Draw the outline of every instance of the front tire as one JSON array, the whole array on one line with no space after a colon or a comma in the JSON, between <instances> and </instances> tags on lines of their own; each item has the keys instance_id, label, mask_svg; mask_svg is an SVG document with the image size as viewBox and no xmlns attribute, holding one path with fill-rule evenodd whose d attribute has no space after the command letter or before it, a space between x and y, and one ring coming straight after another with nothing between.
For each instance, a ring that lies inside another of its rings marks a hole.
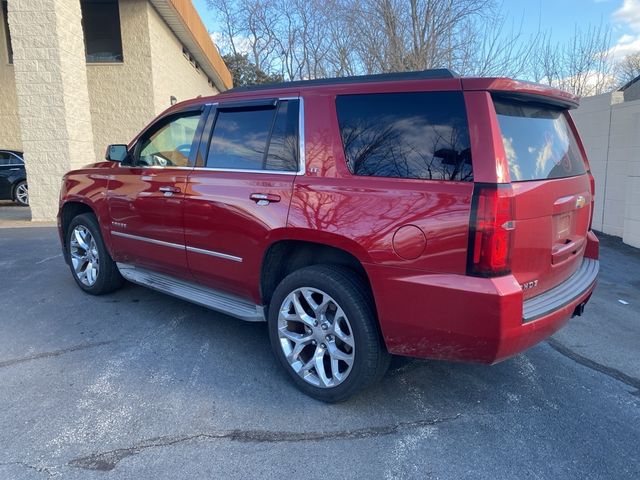
<instances>
[{"instance_id":1,"label":"front tire","mask_svg":"<svg viewBox=\"0 0 640 480\"><path fill-rule=\"evenodd\" d=\"M268 319L269 334L273 350L278 360L297 387L310 396L325 402L336 402L343 401L377 381L383 376L388 367L390 357L384 345L378 328L374 305L368 287L363 279L354 272L344 267L331 265L316 265L297 270L286 277L276 289L270 303Z\"/></svg>"},{"instance_id":2,"label":"front tire","mask_svg":"<svg viewBox=\"0 0 640 480\"><path fill-rule=\"evenodd\" d=\"M124 280L104 244L96 217L92 214L86 213L77 216L71 221L66 234L66 251L68 255L70 268L74 279L80 288L89 294L98 295L109 293L121 287Z\"/></svg>"}]
</instances>

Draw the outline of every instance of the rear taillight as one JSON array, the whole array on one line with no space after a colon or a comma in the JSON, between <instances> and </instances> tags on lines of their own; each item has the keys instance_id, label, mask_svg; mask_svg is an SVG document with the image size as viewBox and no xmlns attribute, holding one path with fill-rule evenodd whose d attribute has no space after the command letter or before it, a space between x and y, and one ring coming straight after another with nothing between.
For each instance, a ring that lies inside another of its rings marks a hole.
<instances>
[{"instance_id":1,"label":"rear taillight","mask_svg":"<svg viewBox=\"0 0 640 480\"><path fill-rule=\"evenodd\" d=\"M589 225L588 230L592 230L592 224L595 206L595 181L594 177L590 171L588 171L588 175L590 184L591 202L590 207L591 208Z\"/></svg>"},{"instance_id":2,"label":"rear taillight","mask_svg":"<svg viewBox=\"0 0 640 480\"><path fill-rule=\"evenodd\" d=\"M475 276L490 277L503 275L511 273L510 259L512 250L513 232L515 225L513 211L513 196L510 184L475 184L472 202L467 269L467 274Z\"/></svg>"}]
</instances>

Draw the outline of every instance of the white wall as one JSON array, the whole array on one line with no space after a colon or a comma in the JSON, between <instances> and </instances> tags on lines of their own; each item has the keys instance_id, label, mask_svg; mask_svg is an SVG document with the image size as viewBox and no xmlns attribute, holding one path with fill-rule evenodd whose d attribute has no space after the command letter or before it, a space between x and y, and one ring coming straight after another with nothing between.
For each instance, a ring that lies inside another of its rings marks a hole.
<instances>
[{"instance_id":1,"label":"white wall","mask_svg":"<svg viewBox=\"0 0 640 480\"><path fill-rule=\"evenodd\" d=\"M0 8L0 149L5 149L22 150L22 141L20 131L20 122L18 114L18 108L13 65L9 64L8 55L8 49L6 43L6 34L4 30L4 22L2 10Z\"/></svg>"},{"instance_id":2,"label":"white wall","mask_svg":"<svg viewBox=\"0 0 640 480\"><path fill-rule=\"evenodd\" d=\"M159 114L171 105L170 99L173 95L178 102L199 96L210 96L219 93L217 89L209 84L208 78L201 70L197 70L184 55L181 43L151 4L147 4L148 13L153 85L153 90L155 114Z\"/></svg>"},{"instance_id":3,"label":"white wall","mask_svg":"<svg viewBox=\"0 0 640 480\"><path fill-rule=\"evenodd\" d=\"M596 205L593 224L595 229L623 238L624 242L636 247L640 247L640 100L624 102L622 92L613 92L596 96L583 98L580 107L572 112L587 152L596 183Z\"/></svg>"}]
</instances>

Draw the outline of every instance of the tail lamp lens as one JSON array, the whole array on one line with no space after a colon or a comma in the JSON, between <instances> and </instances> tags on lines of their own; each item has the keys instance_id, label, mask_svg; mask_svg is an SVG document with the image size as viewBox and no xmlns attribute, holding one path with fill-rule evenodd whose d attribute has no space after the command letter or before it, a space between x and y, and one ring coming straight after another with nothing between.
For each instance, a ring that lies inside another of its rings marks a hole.
<instances>
[{"instance_id":1,"label":"tail lamp lens","mask_svg":"<svg viewBox=\"0 0 640 480\"><path fill-rule=\"evenodd\" d=\"M513 197L510 185L495 184L491 185L481 184L476 184L472 202L472 213L471 217L467 271L469 275L488 277L503 275L510 273L510 261L515 224L513 214Z\"/></svg>"}]
</instances>

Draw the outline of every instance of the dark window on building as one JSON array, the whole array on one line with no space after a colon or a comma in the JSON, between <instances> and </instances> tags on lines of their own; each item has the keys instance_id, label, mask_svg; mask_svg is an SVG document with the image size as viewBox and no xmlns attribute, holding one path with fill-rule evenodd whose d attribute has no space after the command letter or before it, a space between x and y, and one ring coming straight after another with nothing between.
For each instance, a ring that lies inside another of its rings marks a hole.
<instances>
[{"instance_id":1,"label":"dark window on building","mask_svg":"<svg viewBox=\"0 0 640 480\"><path fill-rule=\"evenodd\" d=\"M3 20L3 25L5 34L7 49L8 64L13 64L13 53L10 34L9 32L8 19L8 1L4 0L1 3L2 12Z\"/></svg>"},{"instance_id":2,"label":"dark window on building","mask_svg":"<svg viewBox=\"0 0 640 480\"><path fill-rule=\"evenodd\" d=\"M81 0L82 19L86 56L86 61L90 63L101 63L122 62L123 58L118 0Z\"/></svg>"},{"instance_id":3,"label":"dark window on building","mask_svg":"<svg viewBox=\"0 0 640 480\"><path fill-rule=\"evenodd\" d=\"M338 96L336 101L339 124L348 167L354 175L409 178L433 180L473 181L473 177L468 127L463 95L459 92L416 92Z\"/></svg>"},{"instance_id":4,"label":"dark window on building","mask_svg":"<svg viewBox=\"0 0 640 480\"><path fill-rule=\"evenodd\" d=\"M280 101L276 107L263 107L254 109L218 110L209 150L206 166L210 168L253 170L297 171L298 132L298 101Z\"/></svg>"},{"instance_id":5,"label":"dark window on building","mask_svg":"<svg viewBox=\"0 0 640 480\"><path fill-rule=\"evenodd\" d=\"M543 105L529 104L523 102L495 99L494 102L510 172L511 181L541 180L574 176L584 174L586 167L575 138L567 121L563 110Z\"/></svg>"}]
</instances>

